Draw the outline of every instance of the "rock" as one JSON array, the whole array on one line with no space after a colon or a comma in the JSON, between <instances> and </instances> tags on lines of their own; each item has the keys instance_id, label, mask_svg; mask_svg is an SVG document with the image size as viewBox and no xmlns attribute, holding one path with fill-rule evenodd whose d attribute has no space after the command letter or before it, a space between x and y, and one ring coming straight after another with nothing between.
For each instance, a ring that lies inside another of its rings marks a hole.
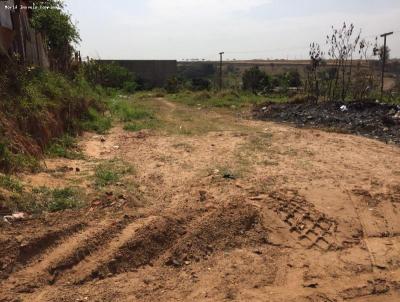
<instances>
[{"instance_id":1,"label":"rock","mask_svg":"<svg viewBox=\"0 0 400 302\"><path fill-rule=\"evenodd\" d=\"M229 179L234 180L236 179L236 176L231 173L227 172L226 171L223 175L224 180L225 179Z\"/></svg>"},{"instance_id":2,"label":"rock","mask_svg":"<svg viewBox=\"0 0 400 302\"><path fill-rule=\"evenodd\" d=\"M170 259L165 263L167 266L171 266L178 267L182 266L182 264L179 260L175 259Z\"/></svg>"},{"instance_id":3,"label":"rock","mask_svg":"<svg viewBox=\"0 0 400 302\"><path fill-rule=\"evenodd\" d=\"M19 213L15 213L11 215L4 216L3 219L5 222L10 223L14 221L24 220L23 219L25 218L26 214L22 212L17 212Z\"/></svg>"},{"instance_id":4,"label":"rock","mask_svg":"<svg viewBox=\"0 0 400 302\"><path fill-rule=\"evenodd\" d=\"M319 285L318 283L314 282L307 282L309 283L304 283L303 286L305 288L314 288L314 289L318 287Z\"/></svg>"},{"instance_id":5,"label":"rock","mask_svg":"<svg viewBox=\"0 0 400 302\"><path fill-rule=\"evenodd\" d=\"M76 172L80 172L81 171L80 168L77 167L75 170Z\"/></svg>"},{"instance_id":6,"label":"rock","mask_svg":"<svg viewBox=\"0 0 400 302\"><path fill-rule=\"evenodd\" d=\"M102 138L101 136L100 141L104 143L106 140L103 136Z\"/></svg>"}]
</instances>

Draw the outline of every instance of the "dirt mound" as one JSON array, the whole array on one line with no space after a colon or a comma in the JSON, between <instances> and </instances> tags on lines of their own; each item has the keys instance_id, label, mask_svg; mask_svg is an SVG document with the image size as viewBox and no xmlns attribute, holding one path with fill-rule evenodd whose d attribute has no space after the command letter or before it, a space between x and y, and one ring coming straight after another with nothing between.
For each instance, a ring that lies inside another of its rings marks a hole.
<instances>
[{"instance_id":1,"label":"dirt mound","mask_svg":"<svg viewBox=\"0 0 400 302\"><path fill-rule=\"evenodd\" d=\"M341 102L321 102L317 103L309 101L296 101L298 102L284 103L279 104L267 102L254 108L253 116L258 119L293 123L301 127L306 126L328 128L334 130L356 134L378 139L388 143L390 142L400 144L400 105L383 104L372 101L360 101L347 103Z\"/></svg>"},{"instance_id":2,"label":"dirt mound","mask_svg":"<svg viewBox=\"0 0 400 302\"><path fill-rule=\"evenodd\" d=\"M248 204L238 202L229 204L204 215L195 220L186 228L187 233L178 240L174 245L166 264L178 267L184 264L189 264L194 261L198 262L206 258L217 251L225 251L235 248L239 248L244 245L259 244L268 242L267 234L260 224L260 213L258 209Z\"/></svg>"},{"instance_id":3,"label":"dirt mound","mask_svg":"<svg viewBox=\"0 0 400 302\"><path fill-rule=\"evenodd\" d=\"M53 228L51 227L47 229L39 231L35 234L34 232L26 236L17 235L19 236L4 236L4 238L0 238L0 245L3 247L0 252L0 266L2 269L0 272L0 280L5 279L13 272L17 271L24 266L30 263L43 254L47 250L59 243L62 239L82 230L85 226L85 224L81 222L73 222L70 224ZM31 225L32 229L35 230L35 226ZM39 230L40 226L37 227Z\"/></svg>"},{"instance_id":4,"label":"dirt mound","mask_svg":"<svg viewBox=\"0 0 400 302\"><path fill-rule=\"evenodd\" d=\"M101 263L98 267L93 270L89 278L85 279L100 278L104 278L112 275L134 270L142 266L149 264L168 248L171 247L175 240L184 233L184 229L182 228L181 221L173 218L158 217L134 232L131 239L118 248L116 252L107 259L105 263Z\"/></svg>"}]
</instances>

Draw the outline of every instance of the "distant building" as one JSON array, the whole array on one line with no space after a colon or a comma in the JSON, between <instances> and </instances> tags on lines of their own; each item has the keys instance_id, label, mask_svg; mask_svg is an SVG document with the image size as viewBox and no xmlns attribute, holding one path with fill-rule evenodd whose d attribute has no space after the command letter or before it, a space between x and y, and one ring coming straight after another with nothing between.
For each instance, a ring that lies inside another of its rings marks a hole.
<instances>
[{"instance_id":1,"label":"distant building","mask_svg":"<svg viewBox=\"0 0 400 302\"><path fill-rule=\"evenodd\" d=\"M29 21L32 12L31 9L35 0L0 0L0 55L10 57L15 54L24 62L28 64L40 66L45 68L49 68L49 59L43 36L32 28ZM46 0L41 0L39 1L43 2Z\"/></svg>"}]
</instances>

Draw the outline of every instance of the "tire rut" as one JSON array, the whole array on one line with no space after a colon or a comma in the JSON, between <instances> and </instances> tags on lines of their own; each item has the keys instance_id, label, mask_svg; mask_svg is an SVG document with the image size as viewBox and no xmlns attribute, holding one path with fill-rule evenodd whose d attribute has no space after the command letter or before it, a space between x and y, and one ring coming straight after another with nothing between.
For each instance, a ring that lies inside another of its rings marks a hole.
<instances>
[{"instance_id":1,"label":"tire rut","mask_svg":"<svg viewBox=\"0 0 400 302\"><path fill-rule=\"evenodd\" d=\"M7 293L15 292L19 293L32 293L38 288L42 286L54 283L60 271L73 266L81 261L88 255L95 250L103 246L101 243L105 241L123 228L128 223L131 218L125 218L117 222L105 220L93 226L91 226L79 233L68 237L46 254L42 254L40 260L13 274L0 286L0 293ZM0 294L0 301L3 298Z\"/></svg>"}]
</instances>

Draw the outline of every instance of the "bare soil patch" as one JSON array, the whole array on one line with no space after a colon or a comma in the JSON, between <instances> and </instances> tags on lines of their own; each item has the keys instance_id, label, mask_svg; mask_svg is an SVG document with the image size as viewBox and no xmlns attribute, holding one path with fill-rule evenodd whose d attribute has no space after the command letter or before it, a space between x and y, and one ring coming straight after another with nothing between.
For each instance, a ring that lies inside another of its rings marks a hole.
<instances>
[{"instance_id":1,"label":"bare soil patch","mask_svg":"<svg viewBox=\"0 0 400 302\"><path fill-rule=\"evenodd\" d=\"M48 184L53 186L83 183L89 197L87 205L81 209L30 217L10 224L2 223L0 227L0 269L0 301L275 301L349 301L360 302L400 300L400 149L396 146L358 136L308 129L301 129L271 122L247 120L232 112L209 109L195 109L157 99L145 104L159 107L158 116L169 128L162 130L128 132L117 126L108 134L101 137L86 133L79 143L85 151L86 159L82 161L60 159L49 161L49 171L36 175L25 175L22 179L38 185L46 183L59 167L81 167L81 172L57 173L58 181ZM98 165L115 163L131 164L135 171L103 187L96 186L93 178Z\"/></svg>"}]
</instances>

